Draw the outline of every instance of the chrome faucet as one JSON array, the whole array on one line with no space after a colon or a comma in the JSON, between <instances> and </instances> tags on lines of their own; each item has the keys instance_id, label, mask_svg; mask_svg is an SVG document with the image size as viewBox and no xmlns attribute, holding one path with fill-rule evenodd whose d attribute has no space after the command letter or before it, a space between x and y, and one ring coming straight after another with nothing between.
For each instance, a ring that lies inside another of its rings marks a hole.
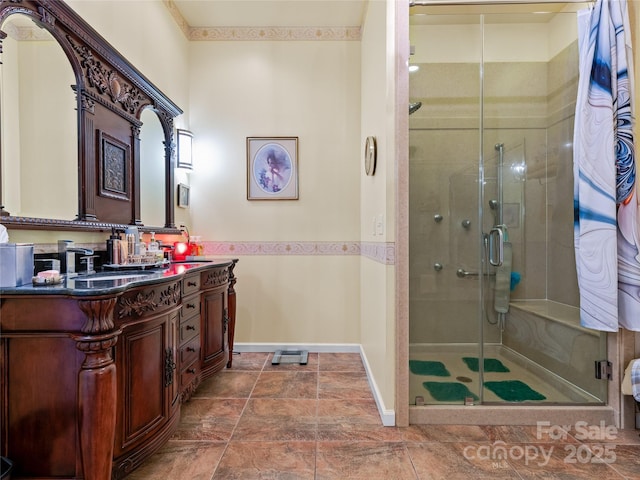
<instances>
[{"instance_id":1,"label":"chrome faucet","mask_svg":"<svg viewBox=\"0 0 640 480\"><path fill-rule=\"evenodd\" d=\"M61 269L61 273L66 275L68 279L79 275L76 271L75 260L75 254L78 253L85 255L81 258L86 260L87 265L86 272L87 274L94 273L93 268L93 255L94 251L91 249L80 247L75 247L73 240L58 240L58 249Z\"/></svg>"}]
</instances>

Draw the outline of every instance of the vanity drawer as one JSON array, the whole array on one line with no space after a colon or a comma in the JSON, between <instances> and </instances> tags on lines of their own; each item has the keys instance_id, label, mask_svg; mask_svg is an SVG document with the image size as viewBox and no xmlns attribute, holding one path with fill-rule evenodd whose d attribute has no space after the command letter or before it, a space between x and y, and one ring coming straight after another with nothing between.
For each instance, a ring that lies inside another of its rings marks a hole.
<instances>
[{"instance_id":1,"label":"vanity drawer","mask_svg":"<svg viewBox=\"0 0 640 480\"><path fill-rule=\"evenodd\" d=\"M194 316L189 319L180 323L180 339L179 341L181 345L185 342L189 340L196 335L200 334L200 316Z\"/></svg>"},{"instance_id":2,"label":"vanity drawer","mask_svg":"<svg viewBox=\"0 0 640 480\"><path fill-rule=\"evenodd\" d=\"M182 303L182 312L181 323L192 317L200 314L200 295L196 294L186 298L183 298Z\"/></svg>"},{"instance_id":3,"label":"vanity drawer","mask_svg":"<svg viewBox=\"0 0 640 480\"><path fill-rule=\"evenodd\" d=\"M180 366L187 365L199 358L200 348L200 338L198 335L180 348Z\"/></svg>"},{"instance_id":4,"label":"vanity drawer","mask_svg":"<svg viewBox=\"0 0 640 480\"><path fill-rule=\"evenodd\" d=\"M194 274L192 275L188 275L184 277L182 287L182 291L183 295L187 295L198 292L200 289L200 274Z\"/></svg>"},{"instance_id":5,"label":"vanity drawer","mask_svg":"<svg viewBox=\"0 0 640 480\"><path fill-rule=\"evenodd\" d=\"M199 374L199 364L197 361L190 365L181 372L181 376L180 380L183 387L191 384L194 380Z\"/></svg>"}]
</instances>

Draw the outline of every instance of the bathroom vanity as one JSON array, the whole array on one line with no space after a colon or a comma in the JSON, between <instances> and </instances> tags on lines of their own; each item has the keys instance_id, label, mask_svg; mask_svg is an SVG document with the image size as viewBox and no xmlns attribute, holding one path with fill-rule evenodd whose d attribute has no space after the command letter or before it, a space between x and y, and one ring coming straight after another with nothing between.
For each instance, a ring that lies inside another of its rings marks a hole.
<instances>
[{"instance_id":1,"label":"bathroom vanity","mask_svg":"<svg viewBox=\"0 0 640 480\"><path fill-rule=\"evenodd\" d=\"M234 269L237 259L205 263L175 264L161 271L119 271L69 279L60 285L15 287L0 290L0 359L2 411L0 419L2 455L14 462L13 478L50 478L106 480L124 478L166 442L179 422L181 404L189 399L202 380L231 365L235 312Z\"/></svg>"}]
</instances>

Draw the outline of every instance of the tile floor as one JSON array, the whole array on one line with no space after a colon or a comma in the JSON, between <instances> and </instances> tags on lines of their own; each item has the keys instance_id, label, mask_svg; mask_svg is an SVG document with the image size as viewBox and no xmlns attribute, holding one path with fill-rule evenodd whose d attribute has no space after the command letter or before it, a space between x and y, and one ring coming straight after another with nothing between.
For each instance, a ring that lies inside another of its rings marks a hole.
<instances>
[{"instance_id":1,"label":"tile floor","mask_svg":"<svg viewBox=\"0 0 640 480\"><path fill-rule=\"evenodd\" d=\"M580 431L572 428L569 433L553 427L547 432L538 431L535 426L411 426L407 428L383 427L358 354L310 354L307 366L295 364L271 365L271 353L243 353L234 356L233 367L220 373L202 384L193 398L183 406L181 422L176 433L162 449L128 477L127 480L310 479L361 479L365 480L454 479L640 479L640 432L633 430L609 432L599 426Z\"/></svg>"}]
</instances>

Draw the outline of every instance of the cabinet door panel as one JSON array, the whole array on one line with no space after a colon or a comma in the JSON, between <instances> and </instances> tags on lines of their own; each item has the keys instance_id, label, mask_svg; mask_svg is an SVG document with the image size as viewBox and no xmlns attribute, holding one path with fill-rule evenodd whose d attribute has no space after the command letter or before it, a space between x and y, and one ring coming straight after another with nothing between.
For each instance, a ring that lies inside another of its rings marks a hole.
<instances>
[{"instance_id":1,"label":"cabinet door panel","mask_svg":"<svg viewBox=\"0 0 640 480\"><path fill-rule=\"evenodd\" d=\"M226 362L227 345L225 316L226 310L226 289L217 289L213 291L207 292L203 295L203 310L201 331L203 371L210 369L216 370Z\"/></svg>"},{"instance_id":2,"label":"cabinet door panel","mask_svg":"<svg viewBox=\"0 0 640 480\"><path fill-rule=\"evenodd\" d=\"M4 439L3 454L13 460L15 467L13 472L15 476L42 477L50 475L70 478L76 476L77 414L73 407L76 401L77 377L84 356L75 347L75 342L65 337L36 337L23 336L2 340L2 352L7 361L2 370L3 380L2 389L3 406L7 406L2 419L9 436ZM9 392L5 379L11 379L11 391ZM35 352L42 355L42 359L36 359Z\"/></svg>"},{"instance_id":3,"label":"cabinet door panel","mask_svg":"<svg viewBox=\"0 0 640 480\"><path fill-rule=\"evenodd\" d=\"M120 374L119 403L122 413L118 419L121 424L119 430L121 437L116 446L125 447L164 422L168 414L166 402L165 377L166 349L168 335L167 328L167 317L163 316L151 322L126 328L120 338L117 348L116 360Z\"/></svg>"}]
</instances>

